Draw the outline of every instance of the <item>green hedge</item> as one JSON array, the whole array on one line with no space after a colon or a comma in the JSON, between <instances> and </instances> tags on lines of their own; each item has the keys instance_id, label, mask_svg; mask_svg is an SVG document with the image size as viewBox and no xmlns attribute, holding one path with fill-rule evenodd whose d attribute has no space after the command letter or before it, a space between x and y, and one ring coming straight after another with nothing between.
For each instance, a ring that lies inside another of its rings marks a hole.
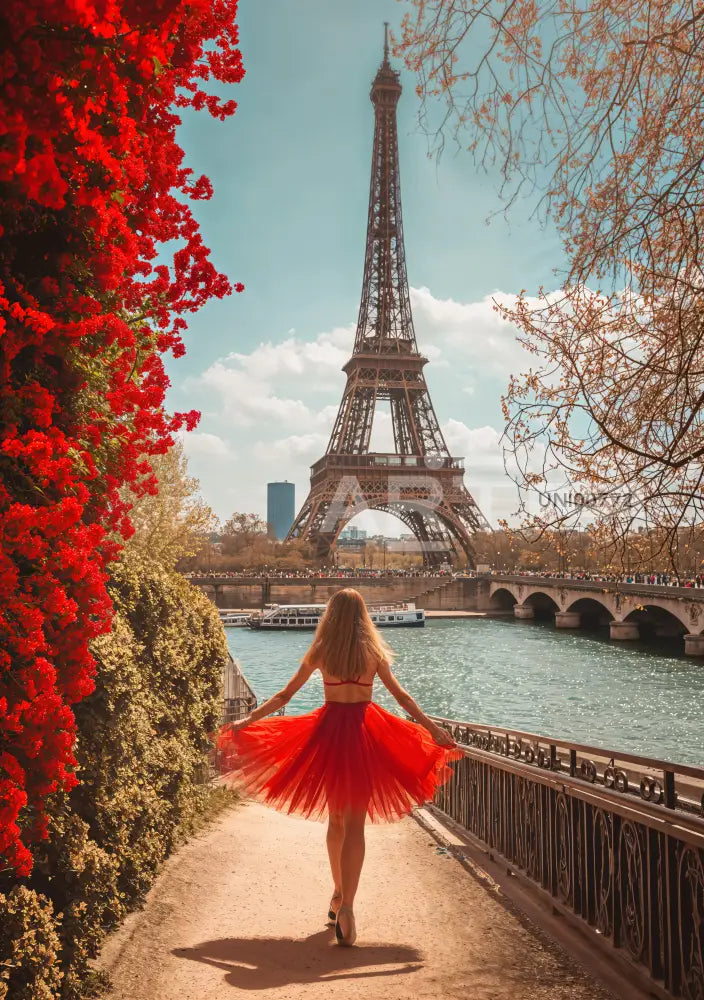
<instances>
[{"instance_id":1,"label":"green hedge","mask_svg":"<svg viewBox=\"0 0 704 1000\"><path fill-rule=\"evenodd\" d=\"M110 587L116 610L113 631L93 644L98 667L96 692L76 706L80 784L70 795L56 796L51 805L50 838L37 847L32 877L19 883L0 874L0 1000L80 1000L100 994L103 983L89 968L106 933L143 899L159 867L184 831L191 829L208 806L212 790L202 779L210 734L218 724L221 705L221 672L228 650L216 609L201 593L175 572L150 565L126 563L116 565Z\"/></svg>"}]
</instances>

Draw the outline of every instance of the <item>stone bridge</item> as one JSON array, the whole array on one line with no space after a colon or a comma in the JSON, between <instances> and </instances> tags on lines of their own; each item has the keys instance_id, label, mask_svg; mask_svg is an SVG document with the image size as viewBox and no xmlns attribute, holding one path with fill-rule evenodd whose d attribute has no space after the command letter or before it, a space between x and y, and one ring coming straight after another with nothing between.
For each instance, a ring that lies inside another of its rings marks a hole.
<instances>
[{"instance_id":1,"label":"stone bridge","mask_svg":"<svg viewBox=\"0 0 704 1000\"><path fill-rule=\"evenodd\" d=\"M687 655L704 656L704 589L615 582L573 580L564 578L492 575L482 578L484 600L488 599L488 610L507 610L512 607L515 618L528 620L537 617L554 617L556 627L573 629L591 625L608 625L613 640L634 640L651 636L680 636L684 638L684 650Z\"/></svg>"},{"instance_id":2,"label":"stone bridge","mask_svg":"<svg viewBox=\"0 0 704 1000\"><path fill-rule=\"evenodd\" d=\"M613 640L633 640L664 636L683 638L685 654L704 657L704 589L650 585L573 580L565 578L483 574L472 578L434 576L322 577L237 577L191 576L191 580L220 608L254 608L269 604L325 603L340 587L356 587L368 603L414 601L418 607L428 610L484 612L490 614L513 612L516 619L553 618L557 628L608 627Z\"/></svg>"}]
</instances>

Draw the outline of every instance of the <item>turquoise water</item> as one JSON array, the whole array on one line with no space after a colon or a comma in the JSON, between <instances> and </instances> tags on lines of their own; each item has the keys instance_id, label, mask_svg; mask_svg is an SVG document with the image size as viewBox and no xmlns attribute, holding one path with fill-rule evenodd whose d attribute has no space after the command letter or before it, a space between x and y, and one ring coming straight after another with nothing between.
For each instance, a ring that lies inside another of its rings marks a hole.
<instances>
[{"instance_id":1,"label":"turquoise water","mask_svg":"<svg viewBox=\"0 0 704 1000\"><path fill-rule=\"evenodd\" d=\"M396 652L395 674L427 713L457 719L512 727L570 740L682 762L704 765L704 662L687 658L663 648L657 651L640 645L621 644L583 633L557 630L549 624L477 619L429 620L424 629L385 630L384 635ZM279 632L265 633L240 628L226 630L230 647L261 702L282 687L296 669L311 640L312 633ZM304 712L318 706L324 697L320 676L316 673L287 706L287 712ZM373 697L388 709L399 708L377 681Z\"/></svg>"}]
</instances>

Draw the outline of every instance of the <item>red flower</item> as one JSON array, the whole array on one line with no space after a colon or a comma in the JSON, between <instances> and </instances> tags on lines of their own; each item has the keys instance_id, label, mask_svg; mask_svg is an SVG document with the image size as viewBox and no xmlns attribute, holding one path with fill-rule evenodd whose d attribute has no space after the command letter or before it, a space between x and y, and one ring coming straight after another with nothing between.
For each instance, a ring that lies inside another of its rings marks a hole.
<instances>
[{"instance_id":1,"label":"red flower","mask_svg":"<svg viewBox=\"0 0 704 1000\"><path fill-rule=\"evenodd\" d=\"M196 426L198 413L167 415L163 402L168 383L160 354L183 354L184 315L233 290L213 266L187 202L212 196L207 178L192 180L176 138L180 107L204 107L218 119L234 112L235 104L206 92L210 81L237 83L243 76L233 0L7 0L2 12L4 49L0 51L0 606L0 865L27 875L32 863L27 844L46 835L45 799L54 789L74 785L74 721L70 706L92 690L94 669L89 640L110 628L111 607L106 590L107 566L119 551L113 533L130 534L128 489L138 495L155 490L147 456L165 452L179 428ZM155 264L161 242L176 243L172 265Z\"/></svg>"}]
</instances>

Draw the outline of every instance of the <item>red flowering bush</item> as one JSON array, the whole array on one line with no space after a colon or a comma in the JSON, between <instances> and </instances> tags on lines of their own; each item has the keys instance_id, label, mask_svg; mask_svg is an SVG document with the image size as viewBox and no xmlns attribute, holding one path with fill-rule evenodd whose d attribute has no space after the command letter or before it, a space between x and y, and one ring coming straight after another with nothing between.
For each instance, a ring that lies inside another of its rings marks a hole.
<instances>
[{"instance_id":1,"label":"red flowering bush","mask_svg":"<svg viewBox=\"0 0 704 1000\"><path fill-rule=\"evenodd\" d=\"M195 423L197 413L167 415L163 407L167 381L159 354L181 355L185 315L232 288L213 266L187 201L211 196L210 183L187 170L175 135L180 107L204 108L220 119L234 112L235 105L205 91L209 81L238 82L243 74L237 41L236 0L5 0L0 9L0 867L27 875L32 863L28 845L46 834L46 797L73 786L75 723L71 706L93 690L95 669L88 643L110 629L111 605L106 589L106 567L117 551L119 535L130 535L128 488L138 495L155 490L148 456L166 452L175 430ZM176 241L171 266L155 262L160 242Z\"/></svg>"}]
</instances>

